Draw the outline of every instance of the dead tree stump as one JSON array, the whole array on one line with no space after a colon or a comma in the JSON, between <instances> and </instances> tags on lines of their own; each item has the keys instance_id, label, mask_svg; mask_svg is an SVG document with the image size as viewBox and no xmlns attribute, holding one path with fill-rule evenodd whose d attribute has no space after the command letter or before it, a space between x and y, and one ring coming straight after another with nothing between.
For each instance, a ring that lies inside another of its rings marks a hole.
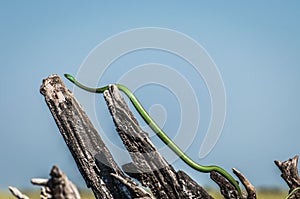
<instances>
[{"instance_id":1,"label":"dead tree stump","mask_svg":"<svg viewBox=\"0 0 300 199\"><path fill-rule=\"evenodd\" d=\"M285 181L289 187L290 188L289 193L293 191L296 188L300 187L300 178L298 172L298 167L297 169L298 161L299 157L297 156L293 157L295 158L291 158L283 162L276 160L274 161L275 163L281 171L282 172L281 176ZM291 199L300 199L300 191L296 191L290 198Z\"/></svg>"},{"instance_id":2,"label":"dead tree stump","mask_svg":"<svg viewBox=\"0 0 300 199\"><path fill-rule=\"evenodd\" d=\"M41 186L41 198L44 199L80 199L80 195L77 189L77 188L67 177L57 166L53 166L50 173L50 179L45 179L35 178L31 180L31 183L35 185Z\"/></svg>"},{"instance_id":3,"label":"dead tree stump","mask_svg":"<svg viewBox=\"0 0 300 199\"><path fill-rule=\"evenodd\" d=\"M118 166L84 111L72 94L65 86L58 75L52 75L43 81L40 91L45 97L46 102L65 141L88 187L91 188L96 198L112 199L113 198L139 198L148 199L152 196L129 177L139 180L143 186L149 187L156 198L177 198L179 199L192 198L213 199L205 190L182 171L176 172L159 153L148 137L147 133L143 132L121 95L116 86L112 85L103 93L116 127L116 129L131 157L132 162L122 166L124 172L129 176L128 178ZM300 180L297 169L298 155L294 158L284 162L276 161L275 162L282 172L282 176L290 188L290 192L300 185ZM235 189L223 176L215 172L211 172L211 177L220 187L221 192L226 199L236 199L240 198ZM241 198L256 199L256 192L254 186L238 171L234 168L234 172L238 177L246 189L247 195ZM300 198L299 192L295 192L290 198ZM20 192L19 197L23 197Z\"/></svg>"},{"instance_id":4,"label":"dead tree stump","mask_svg":"<svg viewBox=\"0 0 300 199\"><path fill-rule=\"evenodd\" d=\"M65 86L59 76L55 75L52 75L43 81L40 91L45 97L45 100L66 143L88 187L92 189L96 198L101 199L123 198L125 199L145 197L150 199L150 195L142 189L133 181L129 185L122 182L119 178L123 179L129 181L128 177L123 173L114 160L112 156L80 105L69 90ZM115 177L116 175L120 178Z\"/></svg>"},{"instance_id":5,"label":"dead tree stump","mask_svg":"<svg viewBox=\"0 0 300 199\"><path fill-rule=\"evenodd\" d=\"M109 151L77 101L69 90L65 86L59 76L52 75L43 81L40 91L45 97L46 102L65 141L76 162L78 167L86 182L87 186L91 188L97 198L150 198L150 195L124 174L115 162ZM139 180L145 186L150 188L155 197L160 198L212 198L206 191L189 177L183 171L177 172L160 155L148 137L146 133L142 132L135 119L115 86L110 86L108 91L104 94L116 125L118 132L122 139L124 144L130 153L134 163L122 166L126 173Z\"/></svg>"},{"instance_id":6,"label":"dead tree stump","mask_svg":"<svg viewBox=\"0 0 300 199\"><path fill-rule=\"evenodd\" d=\"M108 90L104 91L104 96L115 124L117 131L129 153L133 161L132 163L124 165L123 168L126 173L140 181L144 186L149 187L156 198L176 198L180 199L185 198L212 198L205 190L190 178L181 170L179 175L170 164L169 165L163 157L159 153L156 148L149 139L148 134L143 131L122 97L118 89L115 85L111 85Z\"/></svg>"}]
</instances>

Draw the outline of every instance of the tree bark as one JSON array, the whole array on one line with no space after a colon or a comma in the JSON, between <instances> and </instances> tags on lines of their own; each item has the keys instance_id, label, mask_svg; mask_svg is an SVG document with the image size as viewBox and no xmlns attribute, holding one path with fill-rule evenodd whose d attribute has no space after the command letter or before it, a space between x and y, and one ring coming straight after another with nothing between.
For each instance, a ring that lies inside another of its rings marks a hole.
<instances>
[{"instance_id":1,"label":"tree bark","mask_svg":"<svg viewBox=\"0 0 300 199\"><path fill-rule=\"evenodd\" d=\"M164 158L159 153L156 148L149 139L148 134L143 131L122 97L118 89L115 85L110 85L108 90L104 91L104 96L115 124L117 131L129 153L133 161L134 162L124 165L123 166L123 170L130 176L135 178L141 182L143 186L149 187L156 198L201 198L212 198L206 191L189 177L182 171L177 173L172 166L168 164Z\"/></svg>"},{"instance_id":2,"label":"tree bark","mask_svg":"<svg viewBox=\"0 0 300 199\"><path fill-rule=\"evenodd\" d=\"M94 193L95 197L99 199L126 198L130 198L149 197L149 194L141 189L135 189L139 186L134 182L132 182L132 188L122 183L116 176L120 178L128 180L128 179L117 165L108 149L105 145L84 111L72 94L65 86L59 76L55 75L50 76L44 80L40 90L41 94L45 96L45 100L66 143L88 187L90 187Z\"/></svg>"},{"instance_id":3,"label":"tree bark","mask_svg":"<svg viewBox=\"0 0 300 199\"><path fill-rule=\"evenodd\" d=\"M43 81L40 91L45 97L46 102L65 141L88 187L92 189L96 198L112 199L113 198L137 198L150 199L151 195L130 178L126 176L118 166L84 111L72 94L65 86L59 76L52 75ZM147 133L143 132L134 116L128 107L116 86L110 85L108 89L104 92L104 96L116 127L116 129L131 157L132 162L122 166L125 173L134 178L140 181L143 186L150 188L155 198L178 198L182 199L191 198L213 199L205 190L182 171L176 172L159 153L148 137ZM282 172L282 176L290 188L290 192L300 186L300 180L297 168L298 156L284 162L278 161L274 161ZM223 176L216 172L211 172L211 177L220 187L221 192L225 198L231 199L235 199L239 198L236 189ZM247 195L241 198L256 199L256 192L254 187L246 178L242 173L234 169L234 172L246 188ZM296 191L290 198L300 198L299 191Z\"/></svg>"},{"instance_id":4,"label":"tree bark","mask_svg":"<svg viewBox=\"0 0 300 199\"><path fill-rule=\"evenodd\" d=\"M300 180L298 172L298 167L297 169L298 161L299 157L297 156L293 157L295 158L291 158L283 162L276 160L274 161L275 163L281 171L282 172L281 176L285 181L289 187L290 189L289 193L293 191L296 188L300 187ZM296 191L290 198L291 199L300 199L300 191Z\"/></svg>"},{"instance_id":5,"label":"tree bark","mask_svg":"<svg viewBox=\"0 0 300 199\"><path fill-rule=\"evenodd\" d=\"M88 186L92 188L96 198L150 198L149 194L121 171L85 113L70 91L65 86L59 76L52 75L43 81L40 91L45 97L46 102L71 153L76 163ZM142 131L133 115L127 106L116 87L112 85L104 94L106 100L116 125L117 130L129 152L134 162L123 166L126 173L136 178L145 186L150 188L155 197L160 198L212 198L205 190L190 178L183 171L177 172L172 168L158 152L148 137L146 133Z\"/></svg>"}]
</instances>

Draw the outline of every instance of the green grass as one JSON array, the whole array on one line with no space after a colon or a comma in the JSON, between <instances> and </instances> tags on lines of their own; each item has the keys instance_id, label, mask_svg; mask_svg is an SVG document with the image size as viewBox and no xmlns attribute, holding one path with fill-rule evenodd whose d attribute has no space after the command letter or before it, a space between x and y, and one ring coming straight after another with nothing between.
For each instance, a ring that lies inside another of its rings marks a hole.
<instances>
[{"instance_id":1,"label":"green grass","mask_svg":"<svg viewBox=\"0 0 300 199\"><path fill-rule=\"evenodd\" d=\"M260 199L284 199L287 195L287 191L281 190L259 190L257 193L257 198ZM95 199L95 198L92 192L88 190L81 190L80 193L82 199ZM26 190L22 192L31 198L29 199L37 199L41 198L39 196L40 192L38 191L26 191ZM8 191L6 192L2 192L4 191L0 192L0 198L11 199L16 199ZM216 199L223 199L222 195L216 190L209 190L208 192Z\"/></svg>"}]
</instances>

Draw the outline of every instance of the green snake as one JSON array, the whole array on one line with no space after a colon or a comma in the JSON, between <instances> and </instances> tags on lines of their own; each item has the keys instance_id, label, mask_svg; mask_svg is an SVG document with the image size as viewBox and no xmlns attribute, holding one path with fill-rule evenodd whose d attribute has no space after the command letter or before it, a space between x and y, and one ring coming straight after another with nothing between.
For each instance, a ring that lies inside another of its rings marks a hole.
<instances>
[{"instance_id":1,"label":"green snake","mask_svg":"<svg viewBox=\"0 0 300 199\"><path fill-rule=\"evenodd\" d=\"M285 199L289 199L295 192L300 190L300 187L296 187L298 188L293 189L286 197Z\"/></svg>"},{"instance_id":2,"label":"green snake","mask_svg":"<svg viewBox=\"0 0 300 199\"><path fill-rule=\"evenodd\" d=\"M226 171L222 168L218 166L213 165L209 166L204 166L199 164L194 161L183 152L166 134L155 122L149 115L135 96L126 86L119 84L115 84L119 90L120 90L126 94L129 98L140 115L149 126L168 147L174 151L184 162L192 168L198 171L207 173L213 171L217 172L225 177L237 190L240 197L242 196L242 193L237 181ZM106 86L98 88L92 88L85 86L80 83L72 76L68 74L63 75L73 83L80 88L93 93L102 93L110 87Z\"/></svg>"}]
</instances>

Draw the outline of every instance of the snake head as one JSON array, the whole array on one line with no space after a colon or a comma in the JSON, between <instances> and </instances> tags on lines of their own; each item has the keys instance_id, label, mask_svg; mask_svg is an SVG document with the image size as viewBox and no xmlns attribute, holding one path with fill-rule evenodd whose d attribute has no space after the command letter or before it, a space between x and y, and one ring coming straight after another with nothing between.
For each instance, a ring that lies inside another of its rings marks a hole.
<instances>
[{"instance_id":1,"label":"snake head","mask_svg":"<svg viewBox=\"0 0 300 199\"><path fill-rule=\"evenodd\" d=\"M68 74L64 74L65 77L70 81L75 84L75 80L76 81L74 77L72 75Z\"/></svg>"}]
</instances>

